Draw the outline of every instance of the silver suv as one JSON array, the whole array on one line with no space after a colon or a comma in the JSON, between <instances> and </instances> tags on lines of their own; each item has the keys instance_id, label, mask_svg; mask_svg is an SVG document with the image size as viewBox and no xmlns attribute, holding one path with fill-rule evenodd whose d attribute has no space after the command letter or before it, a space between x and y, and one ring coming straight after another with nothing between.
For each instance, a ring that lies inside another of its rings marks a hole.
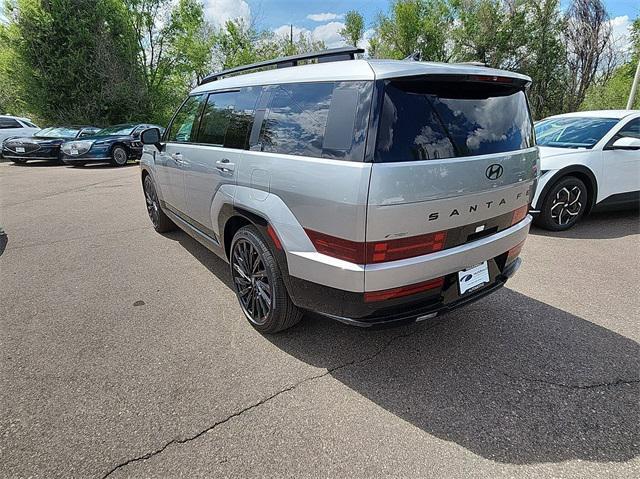
<instances>
[{"instance_id":1,"label":"silver suv","mask_svg":"<svg viewBox=\"0 0 640 479\"><path fill-rule=\"evenodd\" d=\"M311 55L301 55L224 71L207 77L189 95L171 121L162 138L157 128L143 131L142 181L150 218L159 233L178 226L229 263L235 291L247 320L260 332L273 333L290 327L300 320L303 310L311 310L347 323L366 327L427 319L497 291L520 266L519 253L532 223L527 211L537 181L539 161L526 94L530 77L473 65L354 59L357 49L342 48Z\"/></svg>"}]
</instances>

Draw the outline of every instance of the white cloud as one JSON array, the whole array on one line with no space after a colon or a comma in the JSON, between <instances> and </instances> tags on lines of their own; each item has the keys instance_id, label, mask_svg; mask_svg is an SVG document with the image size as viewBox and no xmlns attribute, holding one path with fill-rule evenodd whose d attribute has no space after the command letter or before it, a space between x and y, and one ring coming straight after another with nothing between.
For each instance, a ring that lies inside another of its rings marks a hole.
<instances>
[{"instance_id":1,"label":"white cloud","mask_svg":"<svg viewBox=\"0 0 640 479\"><path fill-rule=\"evenodd\" d=\"M332 48L345 45L345 41L338 32L344 27L344 23L340 22L332 22L318 26L311 30L293 25L293 33L294 39L298 38L302 35L315 41L323 41L328 48ZM289 39L291 25L283 25L273 30L275 34Z\"/></svg>"},{"instance_id":2,"label":"white cloud","mask_svg":"<svg viewBox=\"0 0 640 479\"><path fill-rule=\"evenodd\" d=\"M232 20L239 19L247 23L249 23L251 19L251 11L248 3L244 0L204 0L204 6L205 18L211 22L216 27L223 27L227 21Z\"/></svg>"},{"instance_id":3,"label":"white cloud","mask_svg":"<svg viewBox=\"0 0 640 479\"><path fill-rule=\"evenodd\" d=\"M345 24L341 22L331 22L324 25L320 25L313 30L312 35L313 39L319 41L323 41L328 48L338 47L344 45L345 41L339 33L340 30L344 28Z\"/></svg>"},{"instance_id":4,"label":"white cloud","mask_svg":"<svg viewBox=\"0 0 640 479\"><path fill-rule=\"evenodd\" d=\"M343 18L345 14L339 14L329 12L325 13L308 14L306 18L313 21L318 22L322 22L334 20Z\"/></svg>"},{"instance_id":5,"label":"white cloud","mask_svg":"<svg viewBox=\"0 0 640 479\"><path fill-rule=\"evenodd\" d=\"M617 48L625 54L629 53L631 46L631 35L630 37L632 23L631 22L628 15L620 16L614 18L609 21L612 29L612 38Z\"/></svg>"}]
</instances>

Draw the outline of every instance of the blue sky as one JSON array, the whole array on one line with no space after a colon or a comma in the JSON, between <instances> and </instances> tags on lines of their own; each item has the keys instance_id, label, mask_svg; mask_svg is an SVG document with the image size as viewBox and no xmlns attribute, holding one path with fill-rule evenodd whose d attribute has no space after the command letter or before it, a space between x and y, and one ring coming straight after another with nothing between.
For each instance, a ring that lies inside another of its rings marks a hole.
<instances>
[{"instance_id":1,"label":"blue sky","mask_svg":"<svg viewBox=\"0 0 640 479\"><path fill-rule=\"evenodd\" d=\"M273 30L279 33L288 35L290 23L294 26L294 35L304 34L323 41L330 47L340 46L343 42L338 32L342 27L344 13L350 10L358 10L364 17L367 30L372 27L378 13L388 11L390 0L232 0L204 0L207 17L215 26L223 25L226 20L239 17L253 22L258 28ZM640 15L640 0L603 0L611 17L614 34L621 46L628 43L627 36L628 28L632 20ZM563 6L569 5L569 0L561 0ZM365 36L372 34L370 29ZM366 39L362 46L366 46Z\"/></svg>"}]
</instances>

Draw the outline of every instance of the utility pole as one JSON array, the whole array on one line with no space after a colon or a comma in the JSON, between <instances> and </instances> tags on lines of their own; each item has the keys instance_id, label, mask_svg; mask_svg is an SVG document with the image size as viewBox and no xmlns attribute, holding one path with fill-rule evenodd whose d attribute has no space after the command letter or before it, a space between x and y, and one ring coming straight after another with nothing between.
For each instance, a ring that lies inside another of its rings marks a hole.
<instances>
[{"instance_id":1,"label":"utility pole","mask_svg":"<svg viewBox=\"0 0 640 479\"><path fill-rule=\"evenodd\" d=\"M290 24L290 46L293 47L293 26L294 25Z\"/></svg>"},{"instance_id":2,"label":"utility pole","mask_svg":"<svg viewBox=\"0 0 640 479\"><path fill-rule=\"evenodd\" d=\"M635 74L628 101L626 108L627 110L631 110L633 106L638 88L638 84L640 83L640 56L638 59L638 63Z\"/></svg>"}]
</instances>

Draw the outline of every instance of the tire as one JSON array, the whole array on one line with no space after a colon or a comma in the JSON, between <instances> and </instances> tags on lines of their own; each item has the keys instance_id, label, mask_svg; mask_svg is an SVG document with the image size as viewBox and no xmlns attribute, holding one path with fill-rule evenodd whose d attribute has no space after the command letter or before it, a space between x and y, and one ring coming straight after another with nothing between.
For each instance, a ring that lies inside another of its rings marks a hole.
<instances>
[{"instance_id":1,"label":"tire","mask_svg":"<svg viewBox=\"0 0 640 479\"><path fill-rule=\"evenodd\" d=\"M112 148L111 153L111 161L114 166L125 166L129 160L127 151L122 145L117 145Z\"/></svg>"},{"instance_id":2,"label":"tire","mask_svg":"<svg viewBox=\"0 0 640 479\"><path fill-rule=\"evenodd\" d=\"M160 205L155 186L150 175L147 175L144 180L143 184L143 188L145 196L147 211L155 230L159 233L163 233L175 230L177 227L169 217L165 214Z\"/></svg>"},{"instance_id":3,"label":"tire","mask_svg":"<svg viewBox=\"0 0 640 479\"><path fill-rule=\"evenodd\" d=\"M273 334L292 327L302 319L302 311L295 306L288 295L280 269L274 257L263 238L254 226L246 226L239 229L232 241L230 252L230 268L234 289L242 310L250 324L259 332L265 334Z\"/></svg>"},{"instance_id":4,"label":"tire","mask_svg":"<svg viewBox=\"0 0 640 479\"><path fill-rule=\"evenodd\" d=\"M545 229L553 231L564 231L574 226L583 216L589 203L588 192L584 182L573 176L566 176L558 181L548 192L542 203L542 207L535 221L537 225Z\"/></svg>"}]
</instances>

